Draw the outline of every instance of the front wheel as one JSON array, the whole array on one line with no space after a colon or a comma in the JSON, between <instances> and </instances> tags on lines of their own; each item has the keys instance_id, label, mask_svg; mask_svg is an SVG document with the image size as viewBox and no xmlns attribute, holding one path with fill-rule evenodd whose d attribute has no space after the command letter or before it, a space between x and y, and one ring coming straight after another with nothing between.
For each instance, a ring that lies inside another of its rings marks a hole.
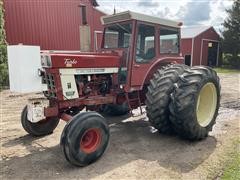
<instances>
[{"instance_id":1,"label":"front wheel","mask_svg":"<svg viewBox=\"0 0 240 180\"><path fill-rule=\"evenodd\" d=\"M214 70L208 67L199 66L197 67L192 67L189 71L185 71L183 75L175 85L175 91L171 95L172 100L169 107L171 112L170 119L175 131L184 138L192 140L199 140L207 137L209 131L211 131L214 124L217 116L220 103L220 87L219 78Z\"/></svg>"},{"instance_id":2,"label":"front wheel","mask_svg":"<svg viewBox=\"0 0 240 180\"><path fill-rule=\"evenodd\" d=\"M53 131L57 126L59 122L59 118L57 117L53 117L45 119L42 120L36 123L33 123L29 121L27 115L28 113L27 106L25 106L22 112L21 117L21 122L22 126L26 132L27 132L31 135L36 136L41 136L51 134Z\"/></svg>"},{"instance_id":3,"label":"front wheel","mask_svg":"<svg viewBox=\"0 0 240 180\"><path fill-rule=\"evenodd\" d=\"M109 129L108 125L103 117L99 114L95 112L91 111L92 112L88 112L80 113L74 116L72 120L66 125L62 133L61 137L61 141L60 143L62 147L65 157L70 163L76 166L85 166L95 161L101 157L105 150L108 144L109 140Z\"/></svg>"}]
</instances>

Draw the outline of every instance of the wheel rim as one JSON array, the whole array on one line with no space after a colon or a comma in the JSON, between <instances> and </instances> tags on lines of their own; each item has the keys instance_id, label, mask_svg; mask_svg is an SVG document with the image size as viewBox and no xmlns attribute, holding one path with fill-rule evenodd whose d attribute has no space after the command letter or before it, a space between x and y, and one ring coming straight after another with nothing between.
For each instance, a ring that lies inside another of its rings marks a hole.
<instances>
[{"instance_id":1,"label":"wheel rim","mask_svg":"<svg viewBox=\"0 0 240 180\"><path fill-rule=\"evenodd\" d=\"M200 125L200 126L205 127L209 125L212 120L216 110L217 102L217 93L215 85L212 83L207 83L202 87L198 96L197 107L197 120Z\"/></svg>"},{"instance_id":2,"label":"wheel rim","mask_svg":"<svg viewBox=\"0 0 240 180\"><path fill-rule=\"evenodd\" d=\"M94 128L90 129L86 130L86 131L82 137L80 143L80 149L84 152L88 154L93 152L97 150L101 142L101 133L100 129L96 128Z\"/></svg>"}]
</instances>

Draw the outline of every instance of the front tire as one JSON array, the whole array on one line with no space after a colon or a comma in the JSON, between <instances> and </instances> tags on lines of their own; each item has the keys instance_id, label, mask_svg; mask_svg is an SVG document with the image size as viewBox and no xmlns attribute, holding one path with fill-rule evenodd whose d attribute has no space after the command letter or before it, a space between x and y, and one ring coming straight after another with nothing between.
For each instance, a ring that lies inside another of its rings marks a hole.
<instances>
[{"instance_id":1,"label":"front tire","mask_svg":"<svg viewBox=\"0 0 240 180\"><path fill-rule=\"evenodd\" d=\"M108 144L109 140L109 129L108 125L105 120L101 115L97 113L92 111L93 112L88 112L80 113L73 117L73 118L65 127L62 133L61 138L61 145L66 159L72 164L76 166L86 166L89 164L94 162L101 157L105 150Z\"/></svg>"},{"instance_id":2,"label":"front tire","mask_svg":"<svg viewBox=\"0 0 240 180\"><path fill-rule=\"evenodd\" d=\"M192 67L190 71L186 71L183 75L175 85L175 90L171 96L172 100L169 107L171 112L170 119L175 131L182 137L186 139L193 140L199 140L207 137L209 131L211 131L217 117L220 104L220 89L219 78L214 70L208 67L199 66L195 67Z\"/></svg>"},{"instance_id":3,"label":"front tire","mask_svg":"<svg viewBox=\"0 0 240 180\"><path fill-rule=\"evenodd\" d=\"M33 123L28 120L27 113L28 113L27 106L25 106L22 112L21 117L21 122L22 126L26 132L27 132L31 135L36 136L41 136L51 134L57 126L59 122L60 119L57 117L53 117L46 119L43 120L36 123Z\"/></svg>"}]
</instances>

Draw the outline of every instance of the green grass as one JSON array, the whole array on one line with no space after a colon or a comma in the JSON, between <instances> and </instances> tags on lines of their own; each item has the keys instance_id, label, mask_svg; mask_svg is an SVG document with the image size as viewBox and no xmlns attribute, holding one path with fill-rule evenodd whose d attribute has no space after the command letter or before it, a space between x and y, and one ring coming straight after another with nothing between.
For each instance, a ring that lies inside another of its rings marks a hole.
<instances>
[{"instance_id":1,"label":"green grass","mask_svg":"<svg viewBox=\"0 0 240 180\"><path fill-rule=\"evenodd\" d=\"M238 69L222 68L214 68L214 70L218 73L240 73L240 70Z\"/></svg>"},{"instance_id":2,"label":"green grass","mask_svg":"<svg viewBox=\"0 0 240 180\"><path fill-rule=\"evenodd\" d=\"M225 167L227 168L225 168L221 177L222 180L235 180L240 179L240 152L237 152L237 153L233 155L232 160L233 161L229 162L228 166Z\"/></svg>"}]
</instances>

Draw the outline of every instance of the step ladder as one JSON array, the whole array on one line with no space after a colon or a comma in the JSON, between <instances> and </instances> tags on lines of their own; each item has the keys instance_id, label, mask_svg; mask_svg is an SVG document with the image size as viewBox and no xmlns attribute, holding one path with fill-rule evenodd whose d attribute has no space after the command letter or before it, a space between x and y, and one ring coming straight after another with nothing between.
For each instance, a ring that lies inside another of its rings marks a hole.
<instances>
[{"instance_id":1,"label":"step ladder","mask_svg":"<svg viewBox=\"0 0 240 180\"><path fill-rule=\"evenodd\" d=\"M135 102L139 103L137 105L139 109L140 107L140 112L141 114L140 115L136 115L138 116L142 115L144 113L141 106L142 105L140 97L140 91L137 91L137 97L132 98L130 97L130 93L126 92L125 94L129 109L130 109L130 112L133 117L135 117L137 116L134 116L133 111L134 108L132 107L131 102Z\"/></svg>"}]
</instances>

